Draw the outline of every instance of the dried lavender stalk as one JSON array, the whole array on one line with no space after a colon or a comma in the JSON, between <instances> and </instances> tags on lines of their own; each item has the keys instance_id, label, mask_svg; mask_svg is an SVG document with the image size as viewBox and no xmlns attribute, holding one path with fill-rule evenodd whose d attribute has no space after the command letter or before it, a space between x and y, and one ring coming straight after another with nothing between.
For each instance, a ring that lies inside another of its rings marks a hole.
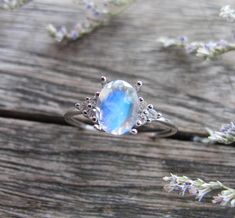
<instances>
[{"instance_id":1,"label":"dried lavender stalk","mask_svg":"<svg viewBox=\"0 0 235 218\"><path fill-rule=\"evenodd\" d=\"M227 5L221 8L219 16L227 20L228 21L234 21L235 19L235 10L233 9L231 9L230 5Z\"/></svg>"},{"instance_id":2,"label":"dried lavender stalk","mask_svg":"<svg viewBox=\"0 0 235 218\"><path fill-rule=\"evenodd\" d=\"M208 133L209 131L210 136L208 137L211 142L217 142L225 144L230 144L235 142L235 122L230 122L232 123L223 125L219 131L214 131L210 129L207 128Z\"/></svg>"},{"instance_id":3,"label":"dried lavender stalk","mask_svg":"<svg viewBox=\"0 0 235 218\"><path fill-rule=\"evenodd\" d=\"M221 55L230 51L234 51L235 49L235 43L230 43L225 40L215 41L204 42L196 41L192 42L188 42L188 38L185 36L181 36L175 39L173 38L163 37L159 38L158 41L162 44L164 48L168 48L172 47L179 48L183 48L187 54L194 54L199 57L201 57L205 59L213 59Z\"/></svg>"},{"instance_id":4,"label":"dried lavender stalk","mask_svg":"<svg viewBox=\"0 0 235 218\"><path fill-rule=\"evenodd\" d=\"M177 192L183 196L186 194L193 196L200 201L204 198L204 196L211 192L215 190L220 191L217 196L213 196L213 198L212 203L219 204L223 206L228 206L235 207L235 189L230 188L222 184L221 182L217 181L216 182L212 181L208 183L200 179L193 180L185 176L179 176L172 174L168 177L164 177L163 180L169 183L164 186L164 189L168 192L176 191Z\"/></svg>"},{"instance_id":5,"label":"dried lavender stalk","mask_svg":"<svg viewBox=\"0 0 235 218\"><path fill-rule=\"evenodd\" d=\"M164 48L174 47L178 48L182 48L187 52L185 53L194 54L197 56L206 59L213 59L225 53L235 50L235 42L229 42L223 39L218 41L200 42L202 41L189 42L187 37L185 36L181 36L177 38L162 37L157 40L162 44ZM221 8L219 16L227 20L228 21L234 21L235 19L235 10L231 9L229 5L226 6L222 8Z\"/></svg>"},{"instance_id":6,"label":"dried lavender stalk","mask_svg":"<svg viewBox=\"0 0 235 218\"><path fill-rule=\"evenodd\" d=\"M125 8L131 4L135 0L98 0L94 1L88 0L76 1L83 6L85 11L85 15L83 19L77 23L76 24L71 30L69 30L64 26L57 28L54 25L50 24L47 27L49 34L59 42L63 41L64 39L71 40L76 40L83 36L85 34L87 34L93 31L98 27L108 22L113 16L117 15L122 12Z\"/></svg>"},{"instance_id":7,"label":"dried lavender stalk","mask_svg":"<svg viewBox=\"0 0 235 218\"><path fill-rule=\"evenodd\" d=\"M15 9L20 7L31 1L32 0L1 0L0 3L0 8L4 9L9 10Z\"/></svg>"}]
</instances>

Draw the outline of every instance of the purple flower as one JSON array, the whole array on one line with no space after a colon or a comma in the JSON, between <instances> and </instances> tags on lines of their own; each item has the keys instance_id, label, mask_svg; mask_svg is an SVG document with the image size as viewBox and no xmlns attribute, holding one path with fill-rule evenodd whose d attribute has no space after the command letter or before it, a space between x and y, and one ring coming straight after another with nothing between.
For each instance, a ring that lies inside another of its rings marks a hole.
<instances>
[{"instance_id":1,"label":"purple flower","mask_svg":"<svg viewBox=\"0 0 235 218\"><path fill-rule=\"evenodd\" d=\"M230 124L226 124L221 127L220 131L224 133L227 133L235 131L235 122L231 122Z\"/></svg>"},{"instance_id":2,"label":"purple flower","mask_svg":"<svg viewBox=\"0 0 235 218\"><path fill-rule=\"evenodd\" d=\"M85 14L83 18L78 24L78 29L76 26L68 33L66 28L60 28L59 30L52 25L48 26L47 29L50 35L60 42L64 39L73 40L75 40L82 36L82 35L87 34L91 32L98 27L110 20L114 15L118 15L120 13L129 5L135 1L136 0L101 0L97 1L89 0L82 0L82 3L85 9ZM77 0L78 3L80 3L80 0L79 1Z\"/></svg>"},{"instance_id":3,"label":"purple flower","mask_svg":"<svg viewBox=\"0 0 235 218\"><path fill-rule=\"evenodd\" d=\"M169 177L164 177L163 180L169 183L164 186L164 189L168 192L175 191L179 193L183 196L188 193L188 194L192 196L196 196L196 200L197 198L200 202L204 197L206 195L214 190L223 190L216 196L214 196L212 202L215 203L225 206L226 205L230 205L231 207L235 207L235 190L227 187L225 186L220 182L219 181L207 183L200 179L192 180L189 178L185 176L178 176L171 174L171 176Z\"/></svg>"},{"instance_id":4,"label":"purple flower","mask_svg":"<svg viewBox=\"0 0 235 218\"><path fill-rule=\"evenodd\" d=\"M70 33L70 38L74 40L76 40L78 38L79 34L79 32L75 30L72 30Z\"/></svg>"},{"instance_id":5,"label":"purple flower","mask_svg":"<svg viewBox=\"0 0 235 218\"><path fill-rule=\"evenodd\" d=\"M181 36L178 38L181 43L184 43L188 41L188 37L186 36Z\"/></svg>"}]
</instances>

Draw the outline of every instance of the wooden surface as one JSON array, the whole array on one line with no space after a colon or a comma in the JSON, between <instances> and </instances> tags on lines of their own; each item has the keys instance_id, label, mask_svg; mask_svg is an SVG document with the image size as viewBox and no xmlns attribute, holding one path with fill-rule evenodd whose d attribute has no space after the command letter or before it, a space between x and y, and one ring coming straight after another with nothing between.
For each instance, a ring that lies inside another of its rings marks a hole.
<instances>
[{"instance_id":1,"label":"wooden surface","mask_svg":"<svg viewBox=\"0 0 235 218\"><path fill-rule=\"evenodd\" d=\"M174 194L169 194L163 191L162 177L171 172L188 175L193 177L197 176L209 180L221 180L228 185L234 186L235 149L224 146L207 146L203 144L164 139L153 141L146 137L140 136L127 136L120 138L109 137L105 134L85 132L79 132L74 128L65 126L24 121L19 121L11 119L1 119L0 138L0 168L1 172L0 181L0 211L1 217L10 217L15 214L21 217L233 217L235 209L227 209L207 203L199 203L190 198L181 198Z\"/></svg>"},{"instance_id":2,"label":"wooden surface","mask_svg":"<svg viewBox=\"0 0 235 218\"><path fill-rule=\"evenodd\" d=\"M212 205L207 198L205 203L199 203L190 198L184 198L164 192L162 178L171 172L195 178L199 177L206 180L219 180L229 186L235 187L235 146L206 145L189 141L194 135L205 134L205 127L219 128L221 124L234 120L235 108L235 97L234 93L235 77L234 53L227 54L215 62L203 62L199 59L187 56L179 51L164 51L156 41L159 36L171 36L188 35L192 40L231 39L232 24L227 24L218 17L219 8L227 3L235 7L234 1L216 0L212 1L160 0L137 1L124 13L115 19L108 25L75 43L58 45L46 34L45 27L47 23L72 25L81 13L70 1L60 1L37 0L16 11L0 11L0 173L0 217L38 217L42 218L105 217L131 218L138 217L199 217L219 217L234 218L235 210ZM64 124L63 113L76 102L100 90L99 79L101 75L107 76L110 80L117 79L127 80L133 83L139 80L143 81L142 95L148 102L152 103L178 126L182 135L178 135L174 139L158 139L154 141L145 135L117 137L111 137L101 133L79 131L75 128Z\"/></svg>"}]
</instances>

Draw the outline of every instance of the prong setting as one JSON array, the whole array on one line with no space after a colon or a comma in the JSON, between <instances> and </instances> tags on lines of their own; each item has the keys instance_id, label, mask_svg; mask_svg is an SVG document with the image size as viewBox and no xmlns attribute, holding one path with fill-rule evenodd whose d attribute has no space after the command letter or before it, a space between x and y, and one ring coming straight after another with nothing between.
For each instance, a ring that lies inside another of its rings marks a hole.
<instances>
[{"instance_id":1,"label":"prong setting","mask_svg":"<svg viewBox=\"0 0 235 218\"><path fill-rule=\"evenodd\" d=\"M102 75L101 80L102 87L107 83L107 79L104 75L103 77Z\"/></svg>"},{"instance_id":2,"label":"prong setting","mask_svg":"<svg viewBox=\"0 0 235 218\"><path fill-rule=\"evenodd\" d=\"M87 115L87 111L85 110L83 110L83 113L86 117Z\"/></svg>"},{"instance_id":3,"label":"prong setting","mask_svg":"<svg viewBox=\"0 0 235 218\"><path fill-rule=\"evenodd\" d=\"M138 97L137 95L137 106L138 108L137 113L137 117L136 122L133 127L129 132L134 135L138 133L137 128L147 123L151 123L154 119L155 120L159 119L162 115L156 111L155 112L154 108L152 104L147 104L144 99L143 97ZM82 114L92 122L94 123L94 127L99 130L103 130L103 129L99 123L99 119L97 113L97 106L98 108L97 102L99 101L100 93L101 92L96 92L93 97L87 97L84 99L86 100L81 103L77 103L75 104L75 108L79 110ZM136 90L138 93L138 91L142 85L142 81L138 81L136 84ZM106 77L102 76L101 79L101 83L103 87L107 82L107 81Z\"/></svg>"},{"instance_id":4,"label":"prong setting","mask_svg":"<svg viewBox=\"0 0 235 218\"><path fill-rule=\"evenodd\" d=\"M137 81L137 86L140 87L143 85L142 81Z\"/></svg>"},{"instance_id":5,"label":"prong setting","mask_svg":"<svg viewBox=\"0 0 235 218\"><path fill-rule=\"evenodd\" d=\"M80 110L80 103L76 103L75 106L76 109Z\"/></svg>"},{"instance_id":6,"label":"prong setting","mask_svg":"<svg viewBox=\"0 0 235 218\"><path fill-rule=\"evenodd\" d=\"M135 87L137 92L139 92L143 84L142 81L137 81L136 86Z\"/></svg>"},{"instance_id":7,"label":"prong setting","mask_svg":"<svg viewBox=\"0 0 235 218\"><path fill-rule=\"evenodd\" d=\"M131 134L136 135L138 132L138 130L136 129L132 129L131 132Z\"/></svg>"},{"instance_id":8,"label":"prong setting","mask_svg":"<svg viewBox=\"0 0 235 218\"><path fill-rule=\"evenodd\" d=\"M149 110L152 110L153 109L153 105L151 104L150 104L147 106Z\"/></svg>"},{"instance_id":9,"label":"prong setting","mask_svg":"<svg viewBox=\"0 0 235 218\"><path fill-rule=\"evenodd\" d=\"M141 126L141 121L139 119L136 123L136 126L139 126L137 127Z\"/></svg>"},{"instance_id":10,"label":"prong setting","mask_svg":"<svg viewBox=\"0 0 235 218\"><path fill-rule=\"evenodd\" d=\"M97 118L95 117L93 117L92 120L95 124L97 122Z\"/></svg>"}]
</instances>

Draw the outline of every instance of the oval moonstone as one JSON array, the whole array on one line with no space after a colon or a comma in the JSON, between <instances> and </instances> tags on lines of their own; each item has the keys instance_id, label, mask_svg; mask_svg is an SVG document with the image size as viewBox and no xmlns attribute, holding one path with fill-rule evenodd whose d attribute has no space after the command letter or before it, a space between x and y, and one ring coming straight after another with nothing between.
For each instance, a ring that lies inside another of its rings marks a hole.
<instances>
[{"instance_id":1,"label":"oval moonstone","mask_svg":"<svg viewBox=\"0 0 235 218\"><path fill-rule=\"evenodd\" d=\"M105 132L110 133L114 135L121 135L130 132L133 127L136 123L138 116L139 105L138 104L138 96L135 88L128 83L124 81L120 80L115 80L117 81L112 81L106 84L101 91L99 95L97 102L96 114L98 122L100 126Z\"/></svg>"}]
</instances>

